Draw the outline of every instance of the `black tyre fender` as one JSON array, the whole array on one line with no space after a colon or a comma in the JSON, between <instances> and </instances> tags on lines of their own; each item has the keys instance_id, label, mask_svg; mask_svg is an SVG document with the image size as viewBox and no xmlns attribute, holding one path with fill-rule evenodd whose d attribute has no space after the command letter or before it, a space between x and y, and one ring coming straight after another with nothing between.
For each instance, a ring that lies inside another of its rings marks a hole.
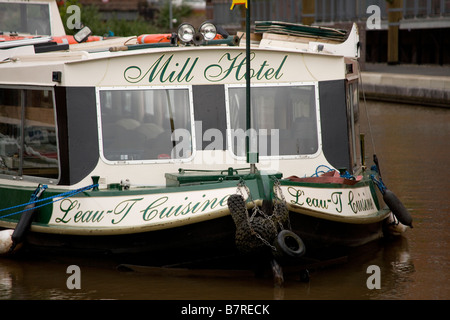
<instances>
[{"instance_id":1,"label":"black tyre fender","mask_svg":"<svg viewBox=\"0 0 450 320\"><path fill-rule=\"evenodd\" d=\"M299 258L305 254L306 250L305 246L303 242L299 236L293 232L289 230L282 230L276 237L274 242L274 246L276 249L276 255L281 255L286 257L295 258Z\"/></svg>"}]
</instances>

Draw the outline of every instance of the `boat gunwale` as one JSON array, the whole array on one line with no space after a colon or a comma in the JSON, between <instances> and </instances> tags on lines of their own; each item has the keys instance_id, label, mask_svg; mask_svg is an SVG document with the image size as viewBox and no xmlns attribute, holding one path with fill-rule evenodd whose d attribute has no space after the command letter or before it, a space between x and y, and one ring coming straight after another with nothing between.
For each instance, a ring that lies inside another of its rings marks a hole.
<instances>
[{"instance_id":1,"label":"boat gunwale","mask_svg":"<svg viewBox=\"0 0 450 320\"><path fill-rule=\"evenodd\" d=\"M75 226L58 226L36 222L31 226L31 231L58 234L85 235L116 235L136 233L141 233L178 227L231 215L227 206L223 208L197 216L190 216L183 219L168 221L162 221L150 224L114 227L114 226L97 227L85 226L81 227ZM336 183L297 182L284 179L278 179L280 186L297 186L319 188L344 189L355 189L367 185L370 189L372 197L376 203L377 211L369 214L351 216L327 213L319 210L315 210L286 203L290 214L301 214L324 220L358 225L379 222L387 218L391 212L387 207L379 208L373 184L366 175L362 180L352 185ZM248 182L257 183L257 175L253 174L242 174L242 178L240 175L229 176L235 179L216 181L205 181L205 183L196 183L182 184L178 186L144 187L135 187L127 190L111 189L101 189L97 191L84 191L71 198L93 198L98 197L102 198L109 197L113 195L122 196L128 196L148 194L177 193L189 191L199 191L204 190L230 188L234 187L238 188L238 184L241 179ZM255 205L261 207L263 203L261 195L254 193L251 201L247 200L247 209L252 209ZM7 228L13 228L18 223L10 219L0 219L0 227ZM32 192L32 187L23 187L20 189L28 189ZM258 190L257 186L249 186L252 189ZM52 188L53 192L56 190Z\"/></svg>"},{"instance_id":2,"label":"boat gunwale","mask_svg":"<svg viewBox=\"0 0 450 320\"><path fill-rule=\"evenodd\" d=\"M34 232L52 234L58 234L77 235L81 236L88 235L94 236L121 235L150 232L180 227L224 217L230 215L229 208L224 208L219 210L199 216L191 217L185 219L140 226L114 227L89 227L57 226L33 222L30 231ZM375 213L368 215L351 217L335 215L308 209L302 208L294 208L288 203L288 208L291 215L296 214L300 214L312 217L321 220L337 222L341 223L359 225L370 224L383 221L391 214L391 210L387 207L379 210ZM0 221L0 227L6 229L10 228L13 229L18 224L4 219ZM258 207L262 205L263 200L253 200ZM253 204L247 202L247 208L252 210Z\"/></svg>"}]
</instances>

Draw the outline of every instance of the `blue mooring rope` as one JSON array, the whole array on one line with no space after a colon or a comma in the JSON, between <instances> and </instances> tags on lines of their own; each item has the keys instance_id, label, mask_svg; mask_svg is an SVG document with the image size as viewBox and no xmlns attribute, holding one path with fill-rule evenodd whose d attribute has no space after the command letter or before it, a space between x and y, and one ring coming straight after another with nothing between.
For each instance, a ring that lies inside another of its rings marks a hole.
<instances>
[{"instance_id":1,"label":"blue mooring rope","mask_svg":"<svg viewBox=\"0 0 450 320\"><path fill-rule=\"evenodd\" d=\"M316 167L315 173L310 177L318 177L320 172L321 173L323 173L321 174L328 172L333 171L335 170L325 165L318 165L320 166ZM323 167L329 170L325 171L321 170L319 172L319 168L320 168Z\"/></svg>"},{"instance_id":2,"label":"blue mooring rope","mask_svg":"<svg viewBox=\"0 0 450 320\"><path fill-rule=\"evenodd\" d=\"M0 209L0 212L14 209L36 203L42 202L56 198L61 197L61 198L48 203L46 203L19 211L2 216L0 216L0 219L22 213L27 211L45 206L65 199L74 195L93 188L98 187L98 184L94 184L74 190L52 196L42 199L36 199L36 195L41 188L46 189L49 187L47 185L43 185L37 188L30 198L34 199L24 204L13 206L8 208Z\"/></svg>"},{"instance_id":3,"label":"blue mooring rope","mask_svg":"<svg viewBox=\"0 0 450 320\"><path fill-rule=\"evenodd\" d=\"M381 175L378 181L375 177L376 176L372 174L370 177L377 186L382 194L384 195L384 194L387 189L387 188L381 178ZM377 172L379 176L378 166L374 165L372 167L371 165L371 170Z\"/></svg>"},{"instance_id":4,"label":"blue mooring rope","mask_svg":"<svg viewBox=\"0 0 450 320\"><path fill-rule=\"evenodd\" d=\"M386 187L381 179L379 180L377 180L373 174L371 175L370 176L370 177L377 186L382 194L384 195L384 194L387 189L387 187Z\"/></svg>"},{"instance_id":5,"label":"blue mooring rope","mask_svg":"<svg viewBox=\"0 0 450 320\"><path fill-rule=\"evenodd\" d=\"M320 175L318 174L323 174L331 171L335 171L335 169L333 169L325 165L320 165L316 168L315 173L310 177L317 177ZM353 175L352 175L347 171L345 171L345 173L340 174L340 177L348 179L353 180L355 179ZM318 169L322 167L326 169L327 169L327 171L321 170Z\"/></svg>"}]
</instances>

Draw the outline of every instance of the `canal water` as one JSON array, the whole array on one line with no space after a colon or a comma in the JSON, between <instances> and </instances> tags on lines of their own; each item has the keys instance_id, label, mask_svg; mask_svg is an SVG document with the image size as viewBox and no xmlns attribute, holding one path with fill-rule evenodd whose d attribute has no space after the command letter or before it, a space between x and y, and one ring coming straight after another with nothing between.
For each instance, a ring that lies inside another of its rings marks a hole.
<instances>
[{"instance_id":1,"label":"canal water","mask_svg":"<svg viewBox=\"0 0 450 320\"><path fill-rule=\"evenodd\" d=\"M446 300L450 298L449 264L450 234L447 229L450 225L450 185L449 181L450 149L450 109L446 109L367 101L367 111L384 182L402 201L412 214L414 227L397 240L388 242L375 242L360 249L356 253L329 266L310 269L310 282L303 282L296 276L286 276L283 287L275 287L272 278L247 277L240 274L226 276L221 273L183 276L179 274L174 275L132 272L125 272L91 261L87 263L75 259L69 263L59 261L19 260L0 259L0 300L37 299L43 300L62 299L89 300L93 299L198 300L248 300L320 300L324 299L381 300ZM68 271L69 264L80 265L80 288L68 289L67 282L72 273ZM369 289L367 283L376 283L368 278L374 275L373 266L379 269L380 288ZM361 119L365 132L369 131L362 103ZM369 156L374 152L369 138L366 143Z\"/></svg>"}]
</instances>

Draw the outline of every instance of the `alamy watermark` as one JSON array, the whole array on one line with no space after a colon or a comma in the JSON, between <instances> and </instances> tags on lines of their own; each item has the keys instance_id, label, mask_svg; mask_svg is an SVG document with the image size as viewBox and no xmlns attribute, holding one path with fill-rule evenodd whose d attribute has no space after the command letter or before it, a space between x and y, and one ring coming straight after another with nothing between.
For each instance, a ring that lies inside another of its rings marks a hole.
<instances>
[{"instance_id":1,"label":"alamy watermark","mask_svg":"<svg viewBox=\"0 0 450 320\"><path fill-rule=\"evenodd\" d=\"M381 271L379 266L375 265L371 265L367 267L366 272L367 274L371 274L367 279L366 284L367 288L371 290L376 289L381 289Z\"/></svg>"},{"instance_id":2,"label":"alamy watermark","mask_svg":"<svg viewBox=\"0 0 450 320\"><path fill-rule=\"evenodd\" d=\"M66 272L67 274L71 274L67 279L66 284L67 288L71 290L76 289L81 289L81 270L79 266L75 265L70 265L69 267L68 265Z\"/></svg>"},{"instance_id":3,"label":"alamy watermark","mask_svg":"<svg viewBox=\"0 0 450 320\"><path fill-rule=\"evenodd\" d=\"M381 29L381 10L379 6L377 5L369 5L366 11L367 14L371 14L368 18L366 22L366 28L370 30L379 29Z\"/></svg>"},{"instance_id":4,"label":"alamy watermark","mask_svg":"<svg viewBox=\"0 0 450 320\"><path fill-rule=\"evenodd\" d=\"M245 131L241 128L235 129L228 129L224 132L218 129L212 128L206 129L203 133L201 121L195 121L196 135L192 135L191 131L183 128L174 129L171 136L173 144L170 154L166 156L170 159L187 159L191 157L194 148L192 142L195 138L196 144L195 149L202 152L196 154L192 159L192 164L210 165L214 164L223 165L239 164L246 159L247 151L252 154L259 154L261 160L269 160L262 163L260 169L269 170L278 170L280 157L280 136L279 129L249 129ZM293 150L292 154L287 156L298 156L297 152ZM249 144L247 149L247 139Z\"/></svg>"},{"instance_id":5,"label":"alamy watermark","mask_svg":"<svg viewBox=\"0 0 450 320\"><path fill-rule=\"evenodd\" d=\"M381 289L381 271L379 266L375 265L371 265L366 268L366 273L371 275L366 279L366 284L367 288L371 290L376 289ZM81 268L77 265L71 265L67 267L66 273L71 275L67 279L66 284L67 288L71 290L77 289L81 289Z\"/></svg>"},{"instance_id":6,"label":"alamy watermark","mask_svg":"<svg viewBox=\"0 0 450 320\"><path fill-rule=\"evenodd\" d=\"M79 6L77 5L71 5L67 7L66 13L71 15L67 18L66 23L67 28L71 30L76 29L81 29L81 10Z\"/></svg>"},{"instance_id":7,"label":"alamy watermark","mask_svg":"<svg viewBox=\"0 0 450 320\"><path fill-rule=\"evenodd\" d=\"M371 15L367 19L366 24L366 28L370 30L381 29L381 8L377 5L369 5L366 10L366 13ZM71 5L66 8L66 13L71 15L67 19L66 24L67 28L72 30L75 29L81 29L81 8L77 5Z\"/></svg>"}]
</instances>

